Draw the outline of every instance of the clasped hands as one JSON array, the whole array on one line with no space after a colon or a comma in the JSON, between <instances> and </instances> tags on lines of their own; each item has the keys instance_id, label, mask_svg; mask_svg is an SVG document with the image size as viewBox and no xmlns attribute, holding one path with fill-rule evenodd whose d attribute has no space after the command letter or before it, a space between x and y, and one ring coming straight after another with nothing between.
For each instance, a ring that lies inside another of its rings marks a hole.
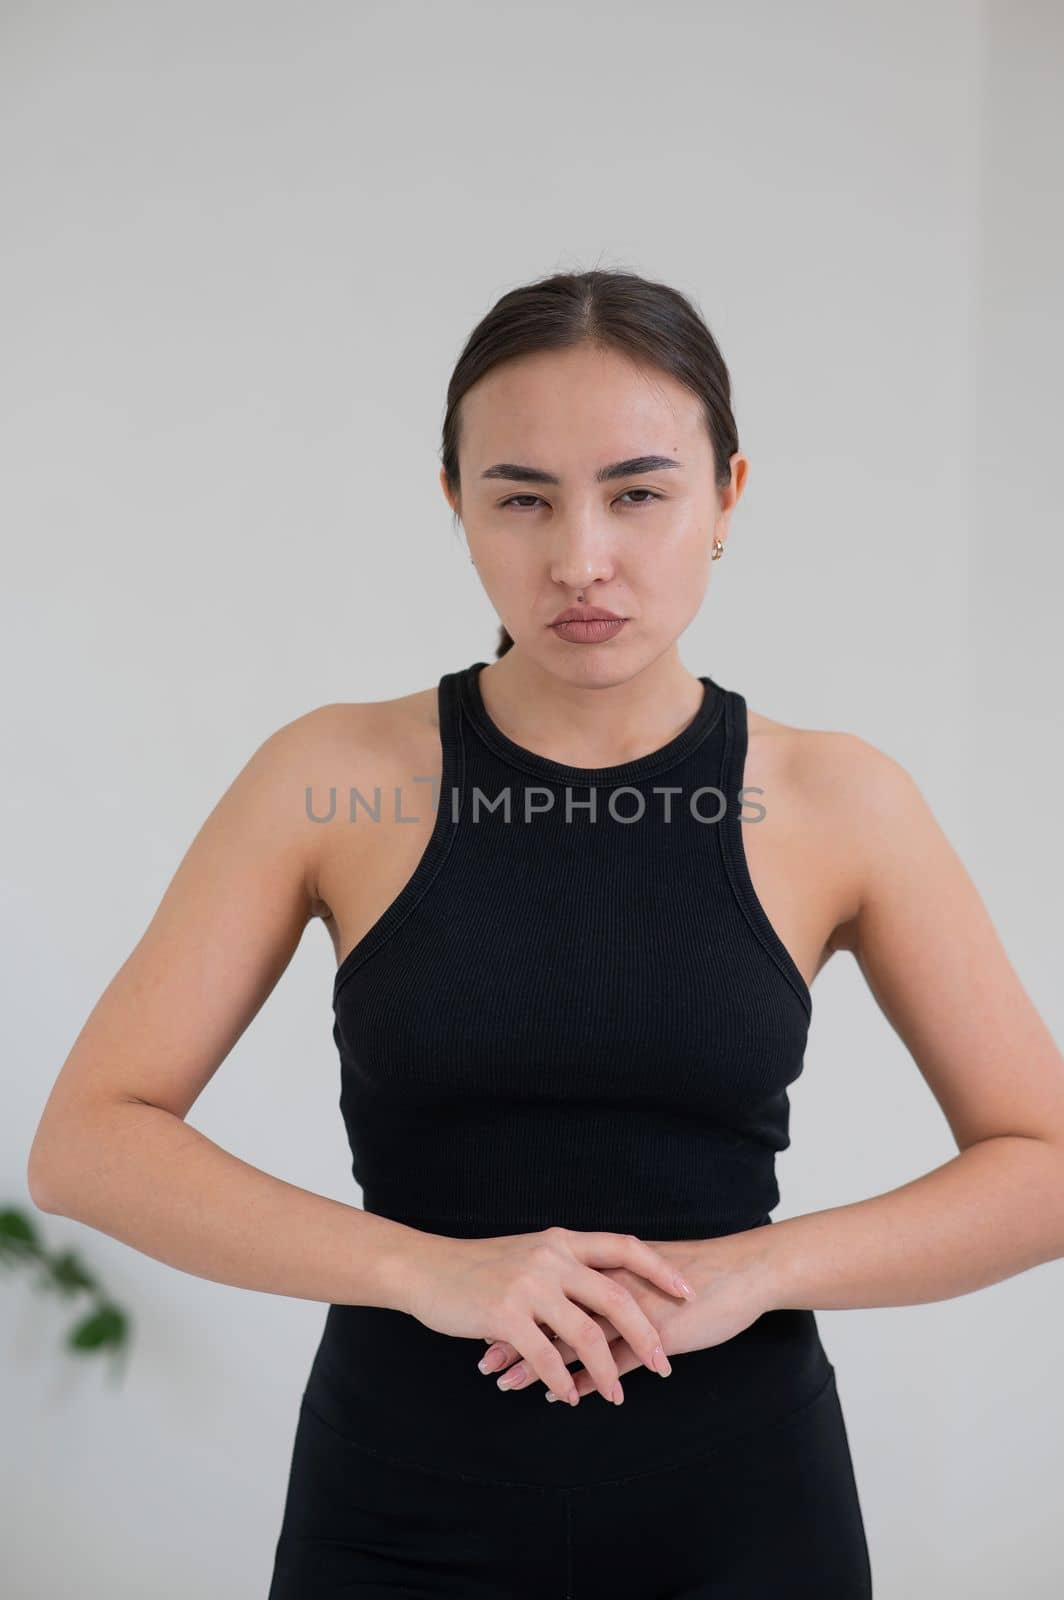
<instances>
[{"instance_id":1,"label":"clasped hands","mask_svg":"<svg viewBox=\"0 0 1064 1600\"><path fill-rule=\"evenodd\" d=\"M770 1279L758 1254L751 1251L749 1234L742 1233L702 1240L647 1241L650 1246L691 1287L691 1295L677 1298L639 1271L627 1266L599 1268L600 1273L627 1293L618 1296L617 1310L610 1315L585 1311L602 1335L590 1358L594 1371L584 1365L571 1375L579 1397L596 1391L619 1404L624 1395L617 1378L639 1366L651 1366L665 1377L672 1371L668 1356L710 1347L734 1337L771 1307ZM495 1374L501 1389L526 1388L541 1380L513 1344L503 1339L488 1340L489 1348L478 1365L481 1372ZM548 1328L544 1329L565 1366L590 1359ZM661 1348L648 1357L640 1352L647 1343L644 1319L656 1330ZM548 1401L559 1398L549 1387L544 1392ZM631 1340L624 1334L635 1327Z\"/></svg>"}]
</instances>

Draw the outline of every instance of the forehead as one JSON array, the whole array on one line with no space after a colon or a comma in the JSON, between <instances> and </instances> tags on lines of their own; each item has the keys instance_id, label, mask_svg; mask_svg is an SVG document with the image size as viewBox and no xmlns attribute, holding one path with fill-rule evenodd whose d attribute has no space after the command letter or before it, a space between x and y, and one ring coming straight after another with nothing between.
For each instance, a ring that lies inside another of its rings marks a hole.
<instances>
[{"instance_id":1,"label":"forehead","mask_svg":"<svg viewBox=\"0 0 1064 1600\"><path fill-rule=\"evenodd\" d=\"M472 463L540 456L544 466L587 456L615 459L655 452L672 456L708 443L698 396L661 369L634 361L621 353L583 345L565 350L540 352L508 360L492 369L469 390L462 403L462 449Z\"/></svg>"}]
</instances>

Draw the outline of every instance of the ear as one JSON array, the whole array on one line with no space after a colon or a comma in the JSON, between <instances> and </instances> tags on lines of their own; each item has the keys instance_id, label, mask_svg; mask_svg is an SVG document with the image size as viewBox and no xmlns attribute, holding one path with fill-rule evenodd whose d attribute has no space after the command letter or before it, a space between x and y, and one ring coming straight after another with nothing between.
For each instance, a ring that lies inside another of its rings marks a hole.
<instances>
[{"instance_id":1,"label":"ear","mask_svg":"<svg viewBox=\"0 0 1064 1600\"><path fill-rule=\"evenodd\" d=\"M720 503L720 514L718 518L718 532L726 533L730 520L730 516L745 488L749 467L749 460L740 452L736 452L730 457L731 477L730 485L719 493Z\"/></svg>"},{"instance_id":2,"label":"ear","mask_svg":"<svg viewBox=\"0 0 1064 1600\"><path fill-rule=\"evenodd\" d=\"M449 485L445 468L441 467L439 477L440 484L445 498L453 513L458 514L458 508L457 501L452 495Z\"/></svg>"}]
</instances>

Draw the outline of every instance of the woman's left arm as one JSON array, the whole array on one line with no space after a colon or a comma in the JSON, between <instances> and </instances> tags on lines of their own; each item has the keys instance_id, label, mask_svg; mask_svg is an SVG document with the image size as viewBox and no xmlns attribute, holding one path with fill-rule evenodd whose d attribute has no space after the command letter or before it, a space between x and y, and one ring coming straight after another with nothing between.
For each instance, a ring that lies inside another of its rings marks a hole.
<instances>
[{"instance_id":1,"label":"woman's left arm","mask_svg":"<svg viewBox=\"0 0 1064 1600\"><path fill-rule=\"evenodd\" d=\"M832 942L852 951L880 1009L905 1044L946 1117L960 1153L934 1170L882 1195L773 1223L756 1241L768 1307L834 1309L922 1303L962 1295L1064 1255L1064 1058L1016 973L971 878L909 774L892 757L849 735L846 782L839 800L850 809L845 833L857 855L858 911Z\"/></svg>"},{"instance_id":2,"label":"woman's left arm","mask_svg":"<svg viewBox=\"0 0 1064 1600\"><path fill-rule=\"evenodd\" d=\"M1064 1058L1012 966L974 884L910 775L892 758L856 736L832 734L832 760L824 764L810 745L809 807L823 807L814 832L835 839L847 859L832 864L854 914L833 932L829 950L851 950L881 1010L911 1054L943 1111L961 1153L893 1191L708 1240L649 1240L697 1290L694 1302L679 1306L622 1268L615 1273L661 1329L667 1354L683 1353L729 1339L766 1311L787 1308L836 1309L915 1304L956 1297L1064 1255ZM605 1317L594 1315L609 1340L621 1375L642 1364ZM512 1346L498 1341L485 1353L496 1376L517 1359ZM582 1367L574 1376L581 1395L595 1387ZM578 1359L564 1340L558 1343L564 1361Z\"/></svg>"}]
</instances>

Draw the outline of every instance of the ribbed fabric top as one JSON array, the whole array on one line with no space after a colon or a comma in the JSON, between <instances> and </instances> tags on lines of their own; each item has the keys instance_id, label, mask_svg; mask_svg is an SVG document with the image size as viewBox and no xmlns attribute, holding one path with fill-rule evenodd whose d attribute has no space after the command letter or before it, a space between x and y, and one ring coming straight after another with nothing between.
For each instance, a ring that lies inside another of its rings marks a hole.
<instances>
[{"instance_id":1,"label":"ribbed fabric top","mask_svg":"<svg viewBox=\"0 0 1064 1600\"><path fill-rule=\"evenodd\" d=\"M433 828L412 877L336 971L333 998L344 1119L365 1209L429 1231L467 1237L561 1226L633 1232L644 1238L705 1237L763 1224L778 1201L774 1156L789 1144L787 1088L801 1071L811 1012L811 992L752 889L739 815L748 735L745 699L704 676L702 703L691 724L655 752L606 768L576 768L549 760L511 741L486 714L476 662L437 684L443 776Z\"/></svg>"}]
</instances>

